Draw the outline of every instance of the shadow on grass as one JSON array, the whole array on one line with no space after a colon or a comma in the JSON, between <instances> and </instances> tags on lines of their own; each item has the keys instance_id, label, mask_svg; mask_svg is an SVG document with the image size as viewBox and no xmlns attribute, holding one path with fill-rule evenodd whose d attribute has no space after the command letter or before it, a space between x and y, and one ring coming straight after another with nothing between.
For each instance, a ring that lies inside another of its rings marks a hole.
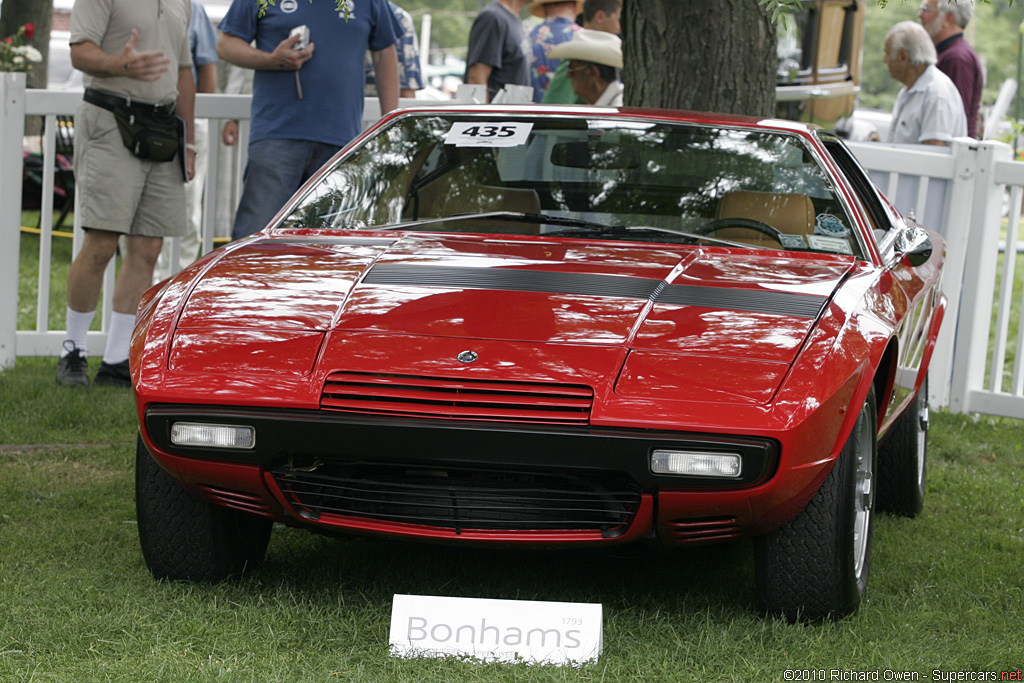
<instances>
[{"instance_id":1,"label":"shadow on grass","mask_svg":"<svg viewBox=\"0 0 1024 683\"><path fill-rule=\"evenodd\" d=\"M750 541L668 550L644 543L609 549L577 550L497 549L464 548L360 539L335 539L277 526L265 563L245 580L267 587L281 588L314 601L322 597L324 586L334 586L345 593L345 600L374 604L388 612L393 594L413 594L519 600L540 600L602 603L619 611L626 609L684 614L709 611L751 613L757 608L754 599L753 545Z\"/></svg>"}]
</instances>

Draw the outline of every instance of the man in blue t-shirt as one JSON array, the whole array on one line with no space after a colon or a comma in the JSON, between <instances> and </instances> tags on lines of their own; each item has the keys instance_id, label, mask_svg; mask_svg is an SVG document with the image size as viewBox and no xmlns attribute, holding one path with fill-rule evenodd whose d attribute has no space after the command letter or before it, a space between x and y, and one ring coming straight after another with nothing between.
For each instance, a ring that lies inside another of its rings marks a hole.
<instances>
[{"instance_id":1,"label":"man in blue t-shirt","mask_svg":"<svg viewBox=\"0 0 1024 683\"><path fill-rule=\"evenodd\" d=\"M530 84L529 67L532 51L519 15L531 0L495 0L479 12L472 26L468 45L466 82L470 84L486 84L489 102L507 84L526 86Z\"/></svg>"},{"instance_id":2,"label":"man in blue t-shirt","mask_svg":"<svg viewBox=\"0 0 1024 683\"><path fill-rule=\"evenodd\" d=\"M390 112L398 103L396 36L393 16L386 0L362 0L357 4L349 1L345 10L339 11L332 0L280 0L266 7L266 14L258 18L259 6L254 0L235 0L219 25L218 55L227 62L254 70L251 128L243 191L231 236L236 240L263 229L296 190L340 149L360 133L363 112L364 56L368 49L373 56L382 113ZM293 28L304 25L310 29L308 47L295 49L301 35L289 36Z\"/></svg>"}]
</instances>

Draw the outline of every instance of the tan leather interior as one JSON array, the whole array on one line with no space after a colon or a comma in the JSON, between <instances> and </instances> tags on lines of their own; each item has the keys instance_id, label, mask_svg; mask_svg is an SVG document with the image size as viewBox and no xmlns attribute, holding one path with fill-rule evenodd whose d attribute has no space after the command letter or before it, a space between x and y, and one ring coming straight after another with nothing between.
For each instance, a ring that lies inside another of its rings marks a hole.
<instances>
[{"instance_id":1,"label":"tan leather interior","mask_svg":"<svg viewBox=\"0 0 1024 683\"><path fill-rule=\"evenodd\" d=\"M501 183L492 155L478 155L466 159L460 166L418 190L417 218L440 218L461 214L500 211L531 213L541 213L541 203L538 193L531 189L510 188L488 183ZM406 218L412 218L413 202L409 202L405 210Z\"/></svg>"},{"instance_id":2,"label":"tan leather interior","mask_svg":"<svg viewBox=\"0 0 1024 683\"><path fill-rule=\"evenodd\" d=\"M449 187L442 191L432 186L423 189L420 194L420 218L443 217L461 214L500 211L532 213L541 213L541 204L537 192L531 189L518 189L476 185L478 186Z\"/></svg>"},{"instance_id":3,"label":"tan leather interior","mask_svg":"<svg viewBox=\"0 0 1024 683\"><path fill-rule=\"evenodd\" d=\"M804 235L813 234L815 219L815 209L808 195L791 193L771 193L740 190L727 193L721 200L716 215L717 219L737 217L752 219L768 224L783 233ZM779 243L769 236L743 228L727 228L716 232L713 236L754 244L778 247Z\"/></svg>"}]
</instances>

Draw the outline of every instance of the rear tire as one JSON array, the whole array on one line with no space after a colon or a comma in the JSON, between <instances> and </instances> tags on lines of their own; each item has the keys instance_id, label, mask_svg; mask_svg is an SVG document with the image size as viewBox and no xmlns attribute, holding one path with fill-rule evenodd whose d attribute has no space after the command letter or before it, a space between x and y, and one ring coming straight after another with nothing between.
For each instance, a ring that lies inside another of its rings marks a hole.
<instances>
[{"instance_id":1,"label":"rear tire","mask_svg":"<svg viewBox=\"0 0 1024 683\"><path fill-rule=\"evenodd\" d=\"M916 517L923 508L925 491L927 440L929 423L928 380L926 375L920 389L909 407L893 426L884 442L880 444L878 458L879 464L878 511L910 518Z\"/></svg>"},{"instance_id":2,"label":"rear tire","mask_svg":"<svg viewBox=\"0 0 1024 683\"><path fill-rule=\"evenodd\" d=\"M146 564L155 578L176 581L216 582L256 567L265 555L272 528L272 521L220 507L194 496L163 470L147 450L140 435L137 445L136 466L136 506L139 536Z\"/></svg>"},{"instance_id":3,"label":"rear tire","mask_svg":"<svg viewBox=\"0 0 1024 683\"><path fill-rule=\"evenodd\" d=\"M758 600L767 612L782 616L790 621L805 620L812 621L845 616L856 610L866 593L874 513L874 492L877 445L877 414L873 387L860 410L853 430L826 480L805 508L788 524L755 540L755 563Z\"/></svg>"}]
</instances>

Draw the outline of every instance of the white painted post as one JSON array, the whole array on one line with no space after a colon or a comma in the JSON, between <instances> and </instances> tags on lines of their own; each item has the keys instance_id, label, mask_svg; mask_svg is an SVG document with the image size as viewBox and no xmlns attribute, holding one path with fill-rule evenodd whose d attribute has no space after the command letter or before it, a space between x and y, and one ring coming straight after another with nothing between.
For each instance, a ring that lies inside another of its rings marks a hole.
<instances>
[{"instance_id":1,"label":"white painted post","mask_svg":"<svg viewBox=\"0 0 1024 683\"><path fill-rule=\"evenodd\" d=\"M1002 216L1003 185L995 183L995 168L997 163L1011 160L1011 151L1008 145L992 141L976 143L978 148L972 207L968 227L970 234L963 247L965 260L959 315L956 319L956 347L951 387L950 411L955 413L970 412L977 409L971 405L971 393L983 387L987 355ZM947 273L944 277L955 277L956 273Z\"/></svg>"},{"instance_id":2,"label":"white painted post","mask_svg":"<svg viewBox=\"0 0 1024 683\"><path fill-rule=\"evenodd\" d=\"M947 298L947 306L944 319L929 368L929 403L934 406L948 406L951 401L950 393L955 356L960 350L955 346L962 293L962 283L968 243L970 242L972 225L972 202L974 197L978 150L975 139L959 138L952 143L953 175L949 182L943 212L944 223L940 229L946 241L946 257L943 278L943 292Z\"/></svg>"},{"instance_id":3,"label":"white painted post","mask_svg":"<svg viewBox=\"0 0 1024 683\"><path fill-rule=\"evenodd\" d=\"M0 370L14 366L16 357L20 240L20 213L22 189L22 152L24 132L26 74L5 72L0 74Z\"/></svg>"}]
</instances>

